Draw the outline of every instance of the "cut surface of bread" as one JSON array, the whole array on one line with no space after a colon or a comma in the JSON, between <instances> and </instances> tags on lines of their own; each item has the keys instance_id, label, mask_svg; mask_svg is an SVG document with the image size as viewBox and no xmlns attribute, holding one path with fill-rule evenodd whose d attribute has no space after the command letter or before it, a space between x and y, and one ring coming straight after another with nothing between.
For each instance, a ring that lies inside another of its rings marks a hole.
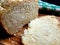
<instances>
[{"instance_id":1,"label":"cut surface of bread","mask_svg":"<svg viewBox=\"0 0 60 45\"><path fill-rule=\"evenodd\" d=\"M9 34L13 34L19 31L21 27L22 28L25 24L29 23L29 21L37 17L38 15L38 8L37 1L33 0L26 0L22 1L16 0L6 0L3 4L2 2L2 6L8 11L3 15L1 17L1 22L4 27Z\"/></svg>"},{"instance_id":2,"label":"cut surface of bread","mask_svg":"<svg viewBox=\"0 0 60 45\"><path fill-rule=\"evenodd\" d=\"M58 19L54 16L43 16L39 18L37 18L33 20L29 23L29 28L27 29L25 29L24 34L22 36L22 41L24 45L60 45L60 23Z\"/></svg>"}]
</instances>

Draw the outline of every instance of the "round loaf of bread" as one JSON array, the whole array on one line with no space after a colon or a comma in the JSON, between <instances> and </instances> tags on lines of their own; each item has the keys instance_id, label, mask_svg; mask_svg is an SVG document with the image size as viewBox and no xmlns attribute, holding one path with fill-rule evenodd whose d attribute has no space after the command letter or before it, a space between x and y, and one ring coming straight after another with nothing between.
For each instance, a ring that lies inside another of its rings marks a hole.
<instances>
[{"instance_id":1,"label":"round loaf of bread","mask_svg":"<svg viewBox=\"0 0 60 45\"><path fill-rule=\"evenodd\" d=\"M39 18L37 18L33 20L29 23L29 28L27 29L25 29L24 34L22 36L22 41L24 44L25 45L60 45L60 23L58 19L54 16L43 16Z\"/></svg>"},{"instance_id":2,"label":"round loaf of bread","mask_svg":"<svg viewBox=\"0 0 60 45\"><path fill-rule=\"evenodd\" d=\"M1 22L4 27L9 34L13 34L19 31L21 27L22 28L25 24L29 23L29 21L37 17L38 15L38 8L37 1L33 0L6 0L6 1L2 3L2 7L3 7L8 11L2 15L1 18Z\"/></svg>"}]
</instances>

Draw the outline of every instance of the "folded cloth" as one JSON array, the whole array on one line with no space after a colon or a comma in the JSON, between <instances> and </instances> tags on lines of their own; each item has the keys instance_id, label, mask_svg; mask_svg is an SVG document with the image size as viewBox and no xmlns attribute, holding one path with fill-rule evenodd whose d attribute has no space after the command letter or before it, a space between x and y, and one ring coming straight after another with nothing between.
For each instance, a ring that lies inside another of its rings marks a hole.
<instances>
[{"instance_id":1,"label":"folded cloth","mask_svg":"<svg viewBox=\"0 0 60 45\"><path fill-rule=\"evenodd\" d=\"M52 10L56 11L60 11L60 6L59 6L52 4L39 0L38 1L38 7L44 9Z\"/></svg>"}]
</instances>

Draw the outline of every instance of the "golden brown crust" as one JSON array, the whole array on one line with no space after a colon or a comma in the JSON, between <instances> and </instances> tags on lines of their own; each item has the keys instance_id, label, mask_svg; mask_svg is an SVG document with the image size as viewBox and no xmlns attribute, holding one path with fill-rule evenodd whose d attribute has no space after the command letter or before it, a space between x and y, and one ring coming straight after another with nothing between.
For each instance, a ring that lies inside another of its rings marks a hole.
<instances>
[{"instance_id":1,"label":"golden brown crust","mask_svg":"<svg viewBox=\"0 0 60 45\"><path fill-rule=\"evenodd\" d=\"M0 4L0 17L6 12L6 8L5 10Z\"/></svg>"},{"instance_id":2,"label":"golden brown crust","mask_svg":"<svg viewBox=\"0 0 60 45\"><path fill-rule=\"evenodd\" d=\"M2 44L7 45L23 45L22 42L21 38L17 37L11 37L7 39L1 41Z\"/></svg>"}]
</instances>

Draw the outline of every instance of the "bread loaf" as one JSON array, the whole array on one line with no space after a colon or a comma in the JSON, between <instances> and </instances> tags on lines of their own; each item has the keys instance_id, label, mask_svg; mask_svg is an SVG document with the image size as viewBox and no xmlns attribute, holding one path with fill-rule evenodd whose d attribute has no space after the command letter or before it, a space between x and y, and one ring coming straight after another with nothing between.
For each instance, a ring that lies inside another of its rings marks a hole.
<instances>
[{"instance_id":1,"label":"bread loaf","mask_svg":"<svg viewBox=\"0 0 60 45\"><path fill-rule=\"evenodd\" d=\"M16 37L11 37L2 41L1 40L1 45L3 44L6 45L60 45L60 22L59 24L60 20L59 17L51 16L43 16L39 18L37 18L35 19L30 22L28 28L26 30L27 25L25 25L23 29L20 29L23 31L24 29L24 33L21 35L22 32L20 31L21 32L16 33L16 36L15 34ZM22 38L21 39L21 37L22 37Z\"/></svg>"},{"instance_id":2,"label":"bread loaf","mask_svg":"<svg viewBox=\"0 0 60 45\"><path fill-rule=\"evenodd\" d=\"M38 7L37 3L39 3L35 0L5 0L2 4L2 6L5 10L6 8L6 13L4 13L1 17L1 22L3 26L9 34L13 34L19 31L21 27L22 28L25 24L29 23L29 21L30 21L38 16Z\"/></svg>"},{"instance_id":3,"label":"bread loaf","mask_svg":"<svg viewBox=\"0 0 60 45\"><path fill-rule=\"evenodd\" d=\"M58 19L59 18L57 18L54 16L42 16L42 17L32 20L29 24L29 28L27 29L25 29L24 34L22 36L22 41L24 45L60 45L60 23Z\"/></svg>"}]
</instances>

